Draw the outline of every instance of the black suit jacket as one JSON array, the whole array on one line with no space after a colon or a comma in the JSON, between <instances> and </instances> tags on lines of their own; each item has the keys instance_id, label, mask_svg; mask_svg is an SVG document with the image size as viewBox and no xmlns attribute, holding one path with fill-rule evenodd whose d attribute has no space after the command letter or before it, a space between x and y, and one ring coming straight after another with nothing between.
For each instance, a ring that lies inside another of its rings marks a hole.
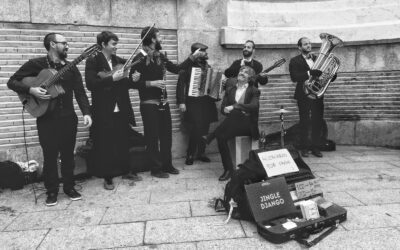
<instances>
[{"instance_id":1,"label":"black suit jacket","mask_svg":"<svg viewBox=\"0 0 400 250\"><path fill-rule=\"evenodd\" d=\"M253 139L258 139L259 137L258 121L259 113L259 105L260 91L254 86L249 85L245 93L244 103L240 104L236 102L235 97L237 87L235 86L229 89L225 95L221 105L221 110L222 114L229 116L233 112L237 112L239 111L246 115L250 116L251 127L250 128ZM224 108L233 105L234 109L228 114L224 113Z\"/></svg>"},{"instance_id":2,"label":"black suit jacket","mask_svg":"<svg viewBox=\"0 0 400 250\"><path fill-rule=\"evenodd\" d=\"M103 53L98 53L95 57L89 58L86 62L85 72L86 86L92 93L92 110L95 126L110 127L113 121L112 117L116 103L120 111L123 115L129 119L129 123L135 126L135 120L128 89L134 87L131 79L125 78L117 82L113 82L112 75L102 79L97 74L104 71L111 71L110 67ZM112 58L112 64L114 68L118 64L123 64L126 60L113 55Z\"/></svg>"},{"instance_id":3,"label":"black suit jacket","mask_svg":"<svg viewBox=\"0 0 400 250\"><path fill-rule=\"evenodd\" d=\"M294 96L294 99L301 100L299 99L307 98L303 90L303 86L305 81L309 79L309 75L308 75L307 71L311 70L310 69L306 61L302 55L302 54L299 55L294 57L290 60L289 67L290 76L292 81L296 83L297 83ZM316 58L316 57L313 53L312 58L314 62Z\"/></svg>"}]
</instances>

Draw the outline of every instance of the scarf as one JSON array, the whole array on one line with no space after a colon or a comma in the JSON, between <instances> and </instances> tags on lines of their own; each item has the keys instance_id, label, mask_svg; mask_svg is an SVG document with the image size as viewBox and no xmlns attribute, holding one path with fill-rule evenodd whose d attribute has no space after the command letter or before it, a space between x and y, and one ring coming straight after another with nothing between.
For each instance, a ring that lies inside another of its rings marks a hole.
<instances>
[{"instance_id":1,"label":"scarf","mask_svg":"<svg viewBox=\"0 0 400 250\"><path fill-rule=\"evenodd\" d=\"M148 65L152 62L157 64L158 65L162 65L162 62L161 55L160 51L153 49L148 46L142 46L143 50L147 53L146 64L147 65Z\"/></svg>"}]
</instances>

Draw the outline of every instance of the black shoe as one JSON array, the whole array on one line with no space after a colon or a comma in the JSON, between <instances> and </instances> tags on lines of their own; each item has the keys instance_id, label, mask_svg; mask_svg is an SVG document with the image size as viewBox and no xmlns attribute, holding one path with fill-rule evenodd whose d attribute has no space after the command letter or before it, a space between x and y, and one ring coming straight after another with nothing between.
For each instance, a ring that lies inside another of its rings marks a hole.
<instances>
[{"instance_id":1,"label":"black shoe","mask_svg":"<svg viewBox=\"0 0 400 250\"><path fill-rule=\"evenodd\" d=\"M194 161L193 156L192 155L188 155L186 158L185 163L187 165L193 165Z\"/></svg>"},{"instance_id":2,"label":"black shoe","mask_svg":"<svg viewBox=\"0 0 400 250\"><path fill-rule=\"evenodd\" d=\"M73 201L81 200L82 198L81 194L77 192L74 188L72 188L68 190L64 190L64 193Z\"/></svg>"},{"instance_id":3,"label":"black shoe","mask_svg":"<svg viewBox=\"0 0 400 250\"><path fill-rule=\"evenodd\" d=\"M225 170L223 174L219 177L219 181L225 181L230 179L231 175L231 171L229 171Z\"/></svg>"},{"instance_id":4,"label":"black shoe","mask_svg":"<svg viewBox=\"0 0 400 250\"><path fill-rule=\"evenodd\" d=\"M125 175L124 176L123 174L122 179L127 179L135 181L141 181L143 180L142 177L139 176L135 173L130 173Z\"/></svg>"},{"instance_id":5,"label":"black shoe","mask_svg":"<svg viewBox=\"0 0 400 250\"><path fill-rule=\"evenodd\" d=\"M309 157L309 155L308 150L303 150L305 149L301 150L301 156L304 157Z\"/></svg>"},{"instance_id":6,"label":"black shoe","mask_svg":"<svg viewBox=\"0 0 400 250\"><path fill-rule=\"evenodd\" d=\"M175 175L179 174L179 170L172 166L168 166L170 167L164 169L164 172Z\"/></svg>"},{"instance_id":7,"label":"black shoe","mask_svg":"<svg viewBox=\"0 0 400 250\"><path fill-rule=\"evenodd\" d=\"M47 196L47 198L45 202L46 204L46 206L53 206L57 204L57 195L59 194L55 193L48 193Z\"/></svg>"},{"instance_id":8,"label":"black shoe","mask_svg":"<svg viewBox=\"0 0 400 250\"><path fill-rule=\"evenodd\" d=\"M204 155L202 155L196 158L199 160L203 162L207 162L207 163L212 161L208 158L208 157L203 154Z\"/></svg>"},{"instance_id":9,"label":"black shoe","mask_svg":"<svg viewBox=\"0 0 400 250\"><path fill-rule=\"evenodd\" d=\"M169 178L169 174L162 171L158 171L158 172L151 173L152 176L158 178Z\"/></svg>"},{"instance_id":10,"label":"black shoe","mask_svg":"<svg viewBox=\"0 0 400 250\"><path fill-rule=\"evenodd\" d=\"M103 185L106 190L114 190L115 188L112 178L108 178L104 179L104 185Z\"/></svg>"},{"instance_id":11,"label":"black shoe","mask_svg":"<svg viewBox=\"0 0 400 250\"><path fill-rule=\"evenodd\" d=\"M323 157L323 156L319 149L313 149L312 152L313 155L317 157L321 157L319 158Z\"/></svg>"}]
</instances>

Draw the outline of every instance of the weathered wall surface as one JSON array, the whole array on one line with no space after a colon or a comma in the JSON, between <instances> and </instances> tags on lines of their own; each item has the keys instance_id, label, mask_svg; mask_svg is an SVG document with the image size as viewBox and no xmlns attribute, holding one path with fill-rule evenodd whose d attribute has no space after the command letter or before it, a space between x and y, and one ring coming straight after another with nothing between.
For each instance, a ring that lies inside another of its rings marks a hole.
<instances>
[{"instance_id":1,"label":"weathered wall surface","mask_svg":"<svg viewBox=\"0 0 400 250\"><path fill-rule=\"evenodd\" d=\"M122 36L120 54L126 57L138 41L140 28L156 23L166 37L164 46L172 60L182 61L190 52L190 45L194 42L202 42L209 46L210 64L215 68L225 69L235 60L242 56L240 47L245 40L254 39L257 44L256 59L262 62L265 68L281 57L288 59L298 54L295 44L299 36L308 35L315 44L315 51L318 50L320 24L325 22L326 26L345 41L345 47L337 49L336 54L342 63L338 80L326 93L325 112L331 138L342 144L383 145L400 146L400 121L400 48L398 23L400 14L398 1L370 0L360 2L356 0L313 1L247 0L239 1L225 0L69 0L3 0L0 12L1 33L0 38L0 104L3 108L0 112L0 159L10 158L23 159L20 109L15 94L5 86L6 80L28 58L44 55L45 51L41 46L41 39L46 32L55 30L64 32L72 42L71 57L78 55L84 47L95 41L95 34L104 28L114 31ZM296 103L292 98L294 87L288 77L288 62L280 68L274 70L269 84L261 88L262 92L260 118L260 129L273 133L279 129L278 117L271 112L283 105L294 112L286 116L288 127L298 120ZM184 156L187 138L180 124L180 115L175 106L175 84L177 76L170 74L168 90L170 102L173 108L174 138L173 153L175 157ZM28 120L32 156L39 157L34 120ZM301 22L299 13L308 12L303 7L309 4L316 4L321 15ZM132 103L140 123L137 98L133 90ZM84 141L87 136L87 130L79 128L79 141ZM342 33L336 33L341 24L346 26ZM258 7L266 4L279 10ZM330 5L330 10L324 12L322 7ZM215 144L207 149L216 152ZM336 3L347 3L343 7ZM365 37L372 34L376 37ZM358 32L348 32L352 29Z\"/></svg>"}]
</instances>

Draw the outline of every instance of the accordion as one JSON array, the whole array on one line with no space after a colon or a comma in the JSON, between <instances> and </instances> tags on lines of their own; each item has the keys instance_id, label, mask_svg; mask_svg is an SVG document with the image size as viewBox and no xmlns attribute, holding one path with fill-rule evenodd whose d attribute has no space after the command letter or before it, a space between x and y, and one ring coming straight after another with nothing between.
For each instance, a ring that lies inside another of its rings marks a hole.
<instances>
[{"instance_id":1,"label":"accordion","mask_svg":"<svg viewBox=\"0 0 400 250\"><path fill-rule=\"evenodd\" d=\"M202 75L201 68L197 67L193 67L191 73L188 95L192 97L198 97L207 95L216 100L220 99L222 88L222 71L214 70L210 68L207 69L206 80L202 82Z\"/></svg>"}]
</instances>

